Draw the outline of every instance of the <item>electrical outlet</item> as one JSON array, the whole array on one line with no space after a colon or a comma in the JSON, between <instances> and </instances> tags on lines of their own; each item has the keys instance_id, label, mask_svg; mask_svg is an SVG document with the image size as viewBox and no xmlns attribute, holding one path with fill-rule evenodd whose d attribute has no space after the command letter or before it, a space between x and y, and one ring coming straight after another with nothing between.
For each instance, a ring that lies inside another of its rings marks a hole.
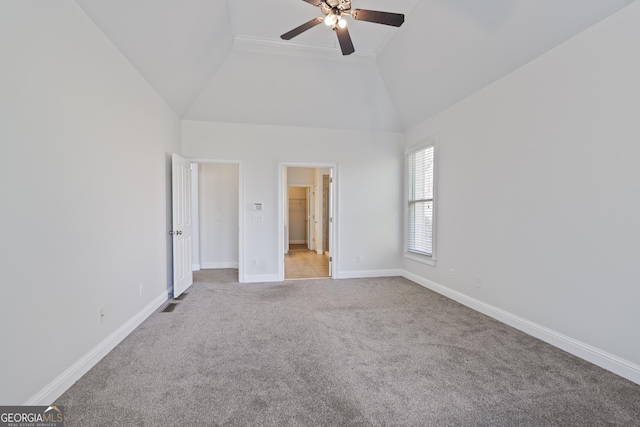
<instances>
[{"instance_id":1,"label":"electrical outlet","mask_svg":"<svg viewBox=\"0 0 640 427\"><path fill-rule=\"evenodd\" d=\"M104 321L105 316L105 312L104 308L100 308L99 311L99 323L103 323Z\"/></svg>"},{"instance_id":2,"label":"electrical outlet","mask_svg":"<svg viewBox=\"0 0 640 427\"><path fill-rule=\"evenodd\" d=\"M454 278L455 276L455 272L453 268L451 270L450 268L449 274L451 278Z\"/></svg>"},{"instance_id":3,"label":"electrical outlet","mask_svg":"<svg viewBox=\"0 0 640 427\"><path fill-rule=\"evenodd\" d=\"M252 264L255 266L259 265L258 264L258 260L259 259L255 258L252 260Z\"/></svg>"},{"instance_id":4,"label":"electrical outlet","mask_svg":"<svg viewBox=\"0 0 640 427\"><path fill-rule=\"evenodd\" d=\"M476 288L480 288L481 286L481 280L479 276L476 276L475 279L475 286Z\"/></svg>"},{"instance_id":5,"label":"electrical outlet","mask_svg":"<svg viewBox=\"0 0 640 427\"><path fill-rule=\"evenodd\" d=\"M356 260L357 263L362 263L362 255L357 255Z\"/></svg>"}]
</instances>

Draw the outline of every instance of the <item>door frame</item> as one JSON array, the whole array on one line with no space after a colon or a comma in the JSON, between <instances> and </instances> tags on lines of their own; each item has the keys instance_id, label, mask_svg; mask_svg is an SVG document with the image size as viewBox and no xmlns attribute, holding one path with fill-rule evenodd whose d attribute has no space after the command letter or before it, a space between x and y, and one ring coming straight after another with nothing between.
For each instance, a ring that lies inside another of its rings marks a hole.
<instances>
[{"instance_id":1,"label":"door frame","mask_svg":"<svg viewBox=\"0 0 640 427\"><path fill-rule=\"evenodd\" d=\"M329 245L329 251L331 258L330 278L337 278L337 273L339 270L339 261L338 216L339 209L338 202L339 176L338 163L311 163L289 162L279 162L278 165L278 258L278 281L284 281L285 273L284 264L286 247L285 238L285 199L287 195L288 184L285 179L286 175L286 168L291 167L311 168L320 169L331 169L331 176L333 180L332 190L330 196L330 202L332 225L330 232Z\"/></svg>"},{"instance_id":2,"label":"door frame","mask_svg":"<svg viewBox=\"0 0 640 427\"><path fill-rule=\"evenodd\" d=\"M239 227L238 234L238 279L239 283L245 283L245 266L246 265L244 246L245 248L245 238L244 209L244 182L243 161L239 160L224 160L220 159L192 158L186 157L191 163L202 164L233 164L238 165L238 223Z\"/></svg>"}]
</instances>

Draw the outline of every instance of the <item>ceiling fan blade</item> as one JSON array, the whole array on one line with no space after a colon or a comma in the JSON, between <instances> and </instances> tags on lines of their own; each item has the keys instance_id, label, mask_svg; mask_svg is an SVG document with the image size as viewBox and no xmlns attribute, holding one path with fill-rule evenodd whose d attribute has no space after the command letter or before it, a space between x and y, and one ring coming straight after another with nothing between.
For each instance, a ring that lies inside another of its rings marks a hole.
<instances>
[{"instance_id":1,"label":"ceiling fan blade","mask_svg":"<svg viewBox=\"0 0 640 427\"><path fill-rule=\"evenodd\" d=\"M335 26L335 29L343 55L348 55L352 54L355 50L349 33L347 27L341 28Z\"/></svg>"},{"instance_id":2,"label":"ceiling fan blade","mask_svg":"<svg viewBox=\"0 0 640 427\"><path fill-rule=\"evenodd\" d=\"M322 0L302 0L313 5L314 6L319 6L322 2Z\"/></svg>"},{"instance_id":3,"label":"ceiling fan blade","mask_svg":"<svg viewBox=\"0 0 640 427\"><path fill-rule=\"evenodd\" d=\"M284 40L289 40L298 35L323 22L323 18L315 18L307 22L280 36Z\"/></svg>"},{"instance_id":4,"label":"ceiling fan blade","mask_svg":"<svg viewBox=\"0 0 640 427\"><path fill-rule=\"evenodd\" d=\"M366 21L381 24L398 27L400 27L404 21L404 14L359 9L356 9L351 12L353 18L356 20Z\"/></svg>"}]
</instances>

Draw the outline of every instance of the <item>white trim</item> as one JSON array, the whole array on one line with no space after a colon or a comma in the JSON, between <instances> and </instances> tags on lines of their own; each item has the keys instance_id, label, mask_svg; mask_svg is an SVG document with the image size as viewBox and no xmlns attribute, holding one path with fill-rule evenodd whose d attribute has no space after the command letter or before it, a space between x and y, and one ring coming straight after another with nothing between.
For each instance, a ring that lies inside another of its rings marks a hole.
<instances>
[{"instance_id":1,"label":"white trim","mask_svg":"<svg viewBox=\"0 0 640 427\"><path fill-rule=\"evenodd\" d=\"M278 274L274 274L254 275L247 275L249 274L245 275L245 281L242 283L250 283L273 282L280 282Z\"/></svg>"},{"instance_id":2,"label":"white trim","mask_svg":"<svg viewBox=\"0 0 640 427\"><path fill-rule=\"evenodd\" d=\"M27 401L24 405L29 406L37 405L39 406L50 405L58 398L121 342L135 329L168 299L168 294L164 290L163 292L129 320L71 366Z\"/></svg>"},{"instance_id":3,"label":"white trim","mask_svg":"<svg viewBox=\"0 0 640 427\"><path fill-rule=\"evenodd\" d=\"M289 243L292 244L307 244L307 240L290 240Z\"/></svg>"},{"instance_id":4,"label":"white trim","mask_svg":"<svg viewBox=\"0 0 640 427\"><path fill-rule=\"evenodd\" d=\"M201 270L201 265L199 264L192 264L192 271L197 271Z\"/></svg>"},{"instance_id":5,"label":"white trim","mask_svg":"<svg viewBox=\"0 0 640 427\"><path fill-rule=\"evenodd\" d=\"M416 144L412 145L406 147L404 152L405 156L416 152L425 148L433 146L436 147L438 140L438 134L435 134Z\"/></svg>"},{"instance_id":6,"label":"white trim","mask_svg":"<svg viewBox=\"0 0 640 427\"><path fill-rule=\"evenodd\" d=\"M236 262L227 261L225 262L203 262L202 265L202 269L218 269L235 268L237 269L240 263Z\"/></svg>"},{"instance_id":7,"label":"white trim","mask_svg":"<svg viewBox=\"0 0 640 427\"><path fill-rule=\"evenodd\" d=\"M449 298L477 311L493 318L576 356L614 373L635 383L640 385L640 366L624 359L535 323L506 311L488 304L410 272L404 271L402 276L422 286Z\"/></svg>"},{"instance_id":8,"label":"white trim","mask_svg":"<svg viewBox=\"0 0 640 427\"><path fill-rule=\"evenodd\" d=\"M391 269L387 270L371 270L349 271L343 271L339 272L337 278L343 279L360 278L390 277L403 276L404 271L399 269Z\"/></svg>"},{"instance_id":9,"label":"white trim","mask_svg":"<svg viewBox=\"0 0 640 427\"><path fill-rule=\"evenodd\" d=\"M437 260L432 256L430 257L426 255L422 255L406 251L403 254L405 258L418 262L432 266L435 266Z\"/></svg>"}]
</instances>

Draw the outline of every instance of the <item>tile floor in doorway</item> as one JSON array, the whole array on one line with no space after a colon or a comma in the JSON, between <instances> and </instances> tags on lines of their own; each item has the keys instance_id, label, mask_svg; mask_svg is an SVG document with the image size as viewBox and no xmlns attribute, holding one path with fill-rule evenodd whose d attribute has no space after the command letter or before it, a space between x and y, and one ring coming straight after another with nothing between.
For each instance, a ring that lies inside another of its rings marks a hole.
<instances>
[{"instance_id":1,"label":"tile floor in doorway","mask_svg":"<svg viewBox=\"0 0 640 427\"><path fill-rule=\"evenodd\" d=\"M319 255L314 251L307 250L306 245L300 244L292 244L289 248L289 253L285 255L285 279L312 278L329 277L329 258L326 254Z\"/></svg>"}]
</instances>

